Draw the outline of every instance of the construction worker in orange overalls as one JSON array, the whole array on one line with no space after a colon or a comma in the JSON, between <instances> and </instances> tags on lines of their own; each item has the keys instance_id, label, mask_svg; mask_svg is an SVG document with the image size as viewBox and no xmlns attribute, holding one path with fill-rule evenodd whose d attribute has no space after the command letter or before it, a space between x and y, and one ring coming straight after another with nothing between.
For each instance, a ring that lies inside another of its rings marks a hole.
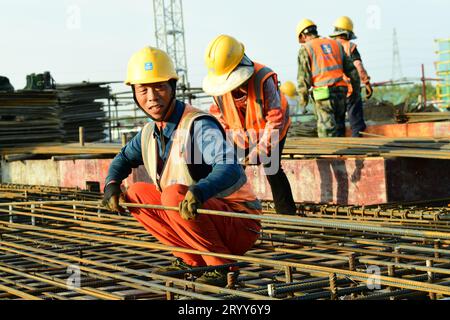
<instances>
[{"instance_id":1,"label":"construction worker in orange overalls","mask_svg":"<svg viewBox=\"0 0 450 320\"><path fill-rule=\"evenodd\" d=\"M301 45L298 57L298 85L297 89L299 94L300 105L305 106L309 103L310 89L312 89L312 96L314 101L315 111L318 120L317 127L319 137L345 137L345 119L346 109L347 83L344 79L345 74L350 79L354 92L350 98L354 98L360 90L360 81L358 73L349 57L345 54L344 49L340 43L332 39L323 38L319 37L316 24L312 21L308 19L302 19L298 25L296 31L297 39Z\"/></svg>"},{"instance_id":2,"label":"construction worker in orange overalls","mask_svg":"<svg viewBox=\"0 0 450 320\"><path fill-rule=\"evenodd\" d=\"M279 92L277 74L266 66L252 61L246 56L244 45L234 38L227 35L220 35L211 42L206 50L205 61L209 74L203 80L203 88L206 93L214 97L214 103L210 109L210 113L217 117L233 141L237 152L244 165L264 165L264 171L272 190L275 209L278 214L296 214L296 207L289 182L281 166L281 156L290 124L289 107L284 95Z\"/></svg>"},{"instance_id":3,"label":"construction worker in orange overalls","mask_svg":"<svg viewBox=\"0 0 450 320\"><path fill-rule=\"evenodd\" d=\"M333 34L329 36L342 44L347 55L352 59L353 63L358 71L361 81L365 86L367 99L371 98L373 94L373 90L370 82L370 78L366 70L363 65L361 57L356 44L350 41L357 39L354 33L354 26L352 20L348 17L344 16L337 19L334 25L335 29ZM353 137L362 137L361 133L367 128L364 119L362 98L360 93L355 95L353 99L351 98L353 90L349 77L344 77L344 80L348 83L347 106L347 111Z\"/></svg>"},{"instance_id":4,"label":"construction worker in orange overalls","mask_svg":"<svg viewBox=\"0 0 450 320\"><path fill-rule=\"evenodd\" d=\"M103 203L110 210L116 212L123 211L119 203L121 196L131 203L172 207L179 207L179 212L170 210L130 208L132 215L157 239L165 245L209 252L238 255L242 255L252 247L258 238L261 226L259 221L215 215L198 215L196 211L200 208L211 210L255 214L261 214L261 204L254 194L247 180L242 167L237 161L232 146L228 144L222 127L214 117L176 99L176 86L178 77L172 61L165 52L156 48L146 47L133 55L128 64L128 77L125 83L132 87L135 102L153 121L146 124L143 130L127 144L115 158L110 166L107 178ZM193 267L218 266L211 271L203 273L196 281L217 286L226 286L228 269L219 267L234 262L227 259L205 255L182 253L174 250L173 254L178 258L170 266L160 268L154 272L185 271L189 274ZM122 182L136 167L144 165L154 184L138 183L132 185L123 195L121 187ZM230 271L237 271L234 267Z\"/></svg>"}]
</instances>

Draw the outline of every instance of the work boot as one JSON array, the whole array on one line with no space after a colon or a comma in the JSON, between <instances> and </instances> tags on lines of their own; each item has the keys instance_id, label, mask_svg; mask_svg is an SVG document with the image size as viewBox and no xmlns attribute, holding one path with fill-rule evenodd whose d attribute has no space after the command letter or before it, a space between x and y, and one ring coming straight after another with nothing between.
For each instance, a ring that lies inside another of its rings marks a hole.
<instances>
[{"instance_id":1,"label":"work boot","mask_svg":"<svg viewBox=\"0 0 450 320\"><path fill-rule=\"evenodd\" d=\"M201 277L199 277L196 281L200 283L211 285L219 287L226 287L227 285L227 275L229 271L226 269L216 269L214 270L209 272L205 272Z\"/></svg>"},{"instance_id":2,"label":"work boot","mask_svg":"<svg viewBox=\"0 0 450 320\"><path fill-rule=\"evenodd\" d=\"M170 276L176 278L183 279L186 273L190 273L195 276L199 276L204 272L190 272L188 271L192 271L194 267L186 263L181 259L179 258L173 261L172 261L171 265L162 267L157 268L159 269L154 270L154 273L159 274ZM183 273L179 273L172 275L166 273L176 272L177 271L186 271Z\"/></svg>"}]
</instances>

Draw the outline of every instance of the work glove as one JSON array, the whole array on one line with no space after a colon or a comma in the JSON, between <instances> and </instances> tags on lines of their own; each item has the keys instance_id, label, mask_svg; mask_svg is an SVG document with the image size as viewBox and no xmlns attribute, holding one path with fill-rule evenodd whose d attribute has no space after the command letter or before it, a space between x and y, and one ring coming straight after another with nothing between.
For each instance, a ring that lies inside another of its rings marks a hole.
<instances>
[{"instance_id":1,"label":"work glove","mask_svg":"<svg viewBox=\"0 0 450 320\"><path fill-rule=\"evenodd\" d=\"M120 200L124 201L124 196L121 189L120 184L114 183L110 183L105 187L103 200L102 201L102 205L108 210L112 212L120 214L125 212L125 209L119 205Z\"/></svg>"},{"instance_id":2,"label":"work glove","mask_svg":"<svg viewBox=\"0 0 450 320\"><path fill-rule=\"evenodd\" d=\"M189 190L186 194L184 200L180 203L179 207L179 211L181 216L184 220L190 221L196 219L198 214L197 210L201 208L201 203L195 196L193 192Z\"/></svg>"},{"instance_id":3,"label":"work glove","mask_svg":"<svg viewBox=\"0 0 450 320\"><path fill-rule=\"evenodd\" d=\"M373 95L373 89L370 83L368 83L365 85L366 91L366 99L370 99Z\"/></svg>"}]
</instances>

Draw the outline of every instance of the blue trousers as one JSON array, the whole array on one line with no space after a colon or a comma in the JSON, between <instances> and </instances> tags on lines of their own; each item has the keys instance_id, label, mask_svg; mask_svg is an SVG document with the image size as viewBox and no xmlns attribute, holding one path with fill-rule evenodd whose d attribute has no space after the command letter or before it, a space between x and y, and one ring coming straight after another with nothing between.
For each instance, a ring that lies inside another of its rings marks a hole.
<instances>
[{"instance_id":1,"label":"blue trousers","mask_svg":"<svg viewBox=\"0 0 450 320\"><path fill-rule=\"evenodd\" d=\"M357 95L356 99L347 98L347 111L348 117L352 132L352 137L361 137L361 134L358 132L363 132L367 128L366 124L364 120L363 105L361 95Z\"/></svg>"}]
</instances>

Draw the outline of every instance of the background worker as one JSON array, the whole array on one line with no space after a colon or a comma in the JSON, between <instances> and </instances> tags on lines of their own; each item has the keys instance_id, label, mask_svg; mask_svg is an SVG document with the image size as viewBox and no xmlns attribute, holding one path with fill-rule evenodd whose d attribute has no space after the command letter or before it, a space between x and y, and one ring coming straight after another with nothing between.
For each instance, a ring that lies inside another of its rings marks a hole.
<instances>
[{"instance_id":1,"label":"background worker","mask_svg":"<svg viewBox=\"0 0 450 320\"><path fill-rule=\"evenodd\" d=\"M301 115L306 113L306 108L302 107L300 107L298 97L296 86L292 81L286 81L280 86L280 90L285 96L287 100L289 107L289 114L291 118Z\"/></svg>"},{"instance_id":2,"label":"background worker","mask_svg":"<svg viewBox=\"0 0 450 320\"><path fill-rule=\"evenodd\" d=\"M344 79L345 74L350 79L354 92L351 97L352 99L360 89L360 79L358 73L349 57L345 54L344 49L340 43L332 39L328 39L319 37L317 27L315 23L308 19L302 19L298 25L296 34L301 46L298 57L298 89L300 105L305 106L309 103L309 91L312 87L312 94L318 120L318 137L341 137L345 136L345 124L347 85Z\"/></svg>"},{"instance_id":3,"label":"background worker","mask_svg":"<svg viewBox=\"0 0 450 320\"><path fill-rule=\"evenodd\" d=\"M121 183L131 173L132 169L144 164L147 172L155 184L137 183L131 186L124 195L126 201L133 203L179 207L180 211L130 208L131 213L153 236L166 245L208 252L242 255L252 247L259 235L260 223L254 220L208 215L196 215L199 208L221 211L261 214L261 206L248 183L244 172L234 155L231 145L227 144L224 131L214 117L176 99L176 85L178 77L172 61L164 51L149 46L133 55L129 62L127 84L132 87L135 103L154 121L148 123L141 132L126 145L116 157L110 166L105 188L104 205L112 211L119 212L123 210L119 204L119 199L122 195ZM232 261L217 257L173 252L178 259L170 266L155 271L159 273L183 270L189 272L193 267L210 266L218 266L214 271L205 273L196 281L213 285L226 286L228 270L218 267Z\"/></svg>"},{"instance_id":4,"label":"background worker","mask_svg":"<svg viewBox=\"0 0 450 320\"><path fill-rule=\"evenodd\" d=\"M361 57L356 44L350 41L357 39L354 33L354 26L352 20L348 17L344 16L337 19L334 25L334 33L329 36L341 43L346 53L352 60L354 65L358 71L361 81L365 86L367 99L371 98L373 94L373 90L370 82L370 78L366 70L363 65ZM360 131L362 132L367 128L364 120L363 105L362 98L360 92L351 98L353 91L349 78L345 76L344 79L348 84L347 105L347 111L353 137L361 137Z\"/></svg>"},{"instance_id":5,"label":"background worker","mask_svg":"<svg viewBox=\"0 0 450 320\"><path fill-rule=\"evenodd\" d=\"M214 97L215 104L210 109L211 114L217 117L223 126L232 137L238 154L245 154L244 164L259 164L261 159L267 159L264 164L264 171L271 188L277 214L293 214L297 212L290 185L281 165L281 156L290 124L289 107L285 97L279 92L277 74L264 65L252 61L245 54L244 45L234 38L227 35L220 35L211 42L206 50L205 61L208 70L208 74L203 81L203 88L206 93Z\"/></svg>"}]
</instances>

